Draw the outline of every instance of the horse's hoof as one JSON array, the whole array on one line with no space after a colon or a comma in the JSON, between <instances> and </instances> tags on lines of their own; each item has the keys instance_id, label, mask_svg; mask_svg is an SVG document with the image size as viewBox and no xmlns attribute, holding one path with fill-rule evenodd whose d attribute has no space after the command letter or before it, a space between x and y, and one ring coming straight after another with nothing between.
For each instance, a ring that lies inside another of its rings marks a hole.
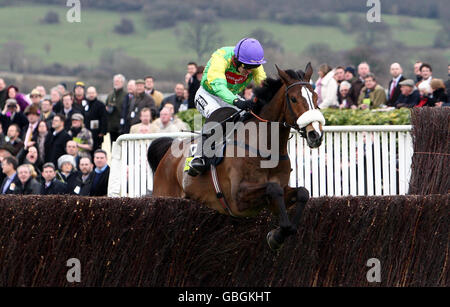
<instances>
[{"instance_id":1,"label":"horse's hoof","mask_svg":"<svg viewBox=\"0 0 450 307\"><path fill-rule=\"evenodd\" d=\"M278 242L275 237L275 233L277 230L275 229L273 230L271 230L267 235L266 239L269 246L272 250L278 250L282 247L283 243Z\"/></svg>"}]
</instances>

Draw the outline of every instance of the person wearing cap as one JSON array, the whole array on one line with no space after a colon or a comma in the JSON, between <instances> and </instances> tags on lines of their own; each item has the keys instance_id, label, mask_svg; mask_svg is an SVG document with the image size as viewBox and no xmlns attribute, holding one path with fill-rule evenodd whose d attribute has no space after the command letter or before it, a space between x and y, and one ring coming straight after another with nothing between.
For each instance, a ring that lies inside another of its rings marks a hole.
<instances>
[{"instance_id":1,"label":"person wearing cap","mask_svg":"<svg viewBox=\"0 0 450 307\"><path fill-rule=\"evenodd\" d=\"M54 163L48 162L43 165L42 175L43 181L41 185L40 194L42 195L46 195L67 194L67 185L64 183L56 179L56 168Z\"/></svg>"},{"instance_id":2,"label":"person wearing cap","mask_svg":"<svg viewBox=\"0 0 450 307\"><path fill-rule=\"evenodd\" d=\"M29 146L33 146L34 144L33 139L37 138L38 132L37 128L40 118L40 111L38 107L36 105L32 104L26 108L24 113L27 118L28 122L29 122L28 127L22 130L20 137L24 142L24 149L28 149Z\"/></svg>"},{"instance_id":3,"label":"person wearing cap","mask_svg":"<svg viewBox=\"0 0 450 307\"><path fill-rule=\"evenodd\" d=\"M255 106L254 100L247 100L237 95L245 89L247 85L253 81L258 87L266 78L266 74L262 65L267 62L264 58L264 50L259 41L253 38L243 38L234 46L229 46L220 48L213 53L204 70L201 85L196 94L194 101L196 107L205 118L209 118L213 112L224 107L230 107L238 110L252 110ZM202 139L198 145L197 150L189 164L188 174L192 176L196 176L204 172L208 167L208 161L202 155L202 145L207 138L204 134Z\"/></svg>"},{"instance_id":4,"label":"person wearing cap","mask_svg":"<svg viewBox=\"0 0 450 307\"><path fill-rule=\"evenodd\" d=\"M349 66L345 68L345 70L344 79L350 83L350 84L356 80L356 77L355 68Z\"/></svg>"},{"instance_id":5,"label":"person wearing cap","mask_svg":"<svg viewBox=\"0 0 450 307\"><path fill-rule=\"evenodd\" d=\"M0 116L0 122L2 126L3 131L7 131L11 124L17 124L22 131L28 124L28 121L24 114L20 110L20 108L16 100L11 98L6 100L5 106Z\"/></svg>"},{"instance_id":6,"label":"person wearing cap","mask_svg":"<svg viewBox=\"0 0 450 307\"><path fill-rule=\"evenodd\" d=\"M73 91L74 103L74 105L76 105L80 107L85 107L85 106L87 103L85 95L85 91L86 87L84 82L79 81L75 83Z\"/></svg>"},{"instance_id":7,"label":"person wearing cap","mask_svg":"<svg viewBox=\"0 0 450 307\"><path fill-rule=\"evenodd\" d=\"M89 152L93 150L93 139L92 134L84 125L84 117L81 113L76 113L72 115L71 122L71 126L69 130L68 129L68 134L72 137L73 141L75 141L80 152Z\"/></svg>"},{"instance_id":8,"label":"person wearing cap","mask_svg":"<svg viewBox=\"0 0 450 307\"><path fill-rule=\"evenodd\" d=\"M43 98L41 94L37 89L33 89L30 94L31 104L32 105L34 105L38 107L40 103L42 98Z\"/></svg>"},{"instance_id":9,"label":"person wearing cap","mask_svg":"<svg viewBox=\"0 0 450 307\"><path fill-rule=\"evenodd\" d=\"M403 75L402 76L403 70L399 63L393 63L390 67L390 73L392 77L391 81L389 82L388 89L388 99L386 103L387 106L394 106L394 105L398 98L401 93L400 87L400 82L404 81L405 79Z\"/></svg>"},{"instance_id":10,"label":"person wearing cap","mask_svg":"<svg viewBox=\"0 0 450 307\"><path fill-rule=\"evenodd\" d=\"M135 124L139 123L139 115L141 110L146 107L152 110L152 116L156 116L157 113L155 103L152 97L145 93L145 81L142 79L137 79L136 82L136 94L130 102L128 110L127 119L127 123L130 127Z\"/></svg>"},{"instance_id":11,"label":"person wearing cap","mask_svg":"<svg viewBox=\"0 0 450 307\"><path fill-rule=\"evenodd\" d=\"M400 86L401 93L398 98L394 105L396 108L400 108L404 107L411 108L415 106L419 103L420 99L420 95L419 91L415 88L415 84L413 80L411 79L407 79L399 83L401 87Z\"/></svg>"}]
</instances>

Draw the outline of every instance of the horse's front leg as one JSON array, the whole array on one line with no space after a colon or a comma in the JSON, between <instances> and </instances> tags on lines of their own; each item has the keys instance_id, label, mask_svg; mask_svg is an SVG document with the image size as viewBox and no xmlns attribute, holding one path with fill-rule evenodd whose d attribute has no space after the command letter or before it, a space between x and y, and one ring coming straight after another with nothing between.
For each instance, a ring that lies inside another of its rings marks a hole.
<instances>
[{"instance_id":1,"label":"horse's front leg","mask_svg":"<svg viewBox=\"0 0 450 307\"><path fill-rule=\"evenodd\" d=\"M284 192L285 196L285 201L288 208L296 204L296 211L292 221L293 226L297 229L304 209L309 198L309 193L307 189L303 187L296 188L292 188L286 185Z\"/></svg>"}]
</instances>

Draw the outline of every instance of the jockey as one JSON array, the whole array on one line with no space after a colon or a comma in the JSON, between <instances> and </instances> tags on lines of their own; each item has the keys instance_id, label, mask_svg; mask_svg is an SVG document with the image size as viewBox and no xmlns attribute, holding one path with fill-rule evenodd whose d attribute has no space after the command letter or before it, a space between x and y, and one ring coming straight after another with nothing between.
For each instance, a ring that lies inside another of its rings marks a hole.
<instances>
[{"instance_id":1,"label":"jockey","mask_svg":"<svg viewBox=\"0 0 450 307\"><path fill-rule=\"evenodd\" d=\"M249 83L254 80L256 85L260 85L266 78L266 74L261 64L266 63L264 56L264 51L258 40L251 38L244 38L238 42L235 47L223 47L215 51L208 62L204 72L200 87L195 96L195 104L197 109L205 118L209 118L213 112L223 107L231 107L237 110L251 110L254 105L253 100L246 100L237 95L244 90ZM201 156L201 146L197 146L197 149L193 159L190 161L188 174L192 176L196 176L204 172L207 168L207 164L204 157ZM203 134L202 145L207 137Z\"/></svg>"}]
</instances>

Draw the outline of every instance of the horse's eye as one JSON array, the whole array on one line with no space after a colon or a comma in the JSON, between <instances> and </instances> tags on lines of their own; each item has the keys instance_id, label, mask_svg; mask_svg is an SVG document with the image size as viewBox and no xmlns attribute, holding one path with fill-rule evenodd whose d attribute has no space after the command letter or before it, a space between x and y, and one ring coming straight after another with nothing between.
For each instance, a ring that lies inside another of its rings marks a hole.
<instances>
[{"instance_id":1,"label":"horse's eye","mask_svg":"<svg viewBox=\"0 0 450 307\"><path fill-rule=\"evenodd\" d=\"M291 97L291 101L294 103L298 102L297 101L295 97Z\"/></svg>"}]
</instances>

